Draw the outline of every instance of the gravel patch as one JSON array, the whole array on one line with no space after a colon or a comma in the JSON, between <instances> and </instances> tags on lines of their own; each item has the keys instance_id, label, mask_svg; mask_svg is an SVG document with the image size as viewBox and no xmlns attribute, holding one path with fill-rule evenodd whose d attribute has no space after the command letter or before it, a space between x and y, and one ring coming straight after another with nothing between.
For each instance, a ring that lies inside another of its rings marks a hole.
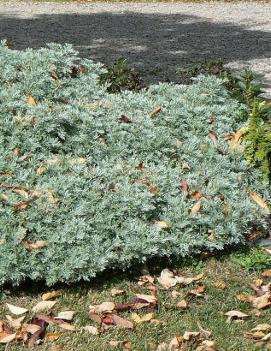
<instances>
[{"instance_id":1,"label":"gravel patch","mask_svg":"<svg viewBox=\"0 0 271 351\"><path fill-rule=\"evenodd\" d=\"M9 40L15 48L40 47L49 42L72 43L82 56L108 64L122 57L127 58L130 64L144 71L148 82L154 82L172 80L176 81L176 69L192 64L221 58L229 65L237 68L248 66L264 74L267 92L271 96L271 4L245 2L236 4L222 3L205 3L201 4L185 3L154 3L148 4L128 3L35 3L18 1L6 2L0 2L0 38Z\"/></svg>"}]
</instances>

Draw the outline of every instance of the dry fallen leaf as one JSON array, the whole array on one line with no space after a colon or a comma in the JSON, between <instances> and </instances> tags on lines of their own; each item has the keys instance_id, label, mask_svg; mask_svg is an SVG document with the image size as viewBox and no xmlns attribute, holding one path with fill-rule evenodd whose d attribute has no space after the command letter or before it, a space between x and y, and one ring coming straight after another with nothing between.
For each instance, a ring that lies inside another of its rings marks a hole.
<instances>
[{"instance_id":1,"label":"dry fallen leaf","mask_svg":"<svg viewBox=\"0 0 271 351\"><path fill-rule=\"evenodd\" d=\"M16 319L13 319L10 315L6 315L6 320L7 318L8 323L12 328L16 329L16 330L21 328L22 324L22 322L25 318L25 315L20 317Z\"/></svg>"},{"instance_id":2,"label":"dry fallen leaf","mask_svg":"<svg viewBox=\"0 0 271 351\"><path fill-rule=\"evenodd\" d=\"M82 329L88 332L93 335L98 335L99 333L99 332L98 328L97 328L93 326L84 326Z\"/></svg>"},{"instance_id":3,"label":"dry fallen leaf","mask_svg":"<svg viewBox=\"0 0 271 351\"><path fill-rule=\"evenodd\" d=\"M177 281L174 275L174 273L167 269L163 269L161 273L159 279L158 277L158 282L166 289L168 289L176 285L177 283Z\"/></svg>"},{"instance_id":4,"label":"dry fallen leaf","mask_svg":"<svg viewBox=\"0 0 271 351\"><path fill-rule=\"evenodd\" d=\"M245 294L240 294L236 296L238 300L242 301L243 302L252 302L255 298L256 297L251 295Z\"/></svg>"},{"instance_id":5,"label":"dry fallen leaf","mask_svg":"<svg viewBox=\"0 0 271 351\"><path fill-rule=\"evenodd\" d=\"M71 323L64 322L62 323L57 324L60 328L70 331L76 331L76 327L75 326L70 324Z\"/></svg>"},{"instance_id":6,"label":"dry fallen leaf","mask_svg":"<svg viewBox=\"0 0 271 351\"><path fill-rule=\"evenodd\" d=\"M75 313L75 311L62 311L64 312L59 312L57 316L56 315L55 319L58 319L70 321L72 320Z\"/></svg>"},{"instance_id":7,"label":"dry fallen leaf","mask_svg":"<svg viewBox=\"0 0 271 351\"><path fill-rule=\"evenodd\" d=\"M194 199L200 199L205 196L204 195L202 192L197 191L195 192L192 194L191 193L191 198Z\"/></svg>"},{"instance_id":8,"label":"dry fallen leaf","mask_svg":"<svg viewBox=\"0 0 271 351\"><path fill-rule=\"evenodd\" d=\"M233 319L242 319L250 317L246 314L240 311L235 310L231 310L233 311L230 311L224 314L227 316L228 316L228 317L227 321L229 322Z\"/></svg>"},{"instance_id":9,"label":"dry fallen leaf","mask_svg":"<svg viewBox=\"0 0 271 351\"><path fill-rule=\"evenodd\" d=\"M133 329L134 326L133 323L115 314L112 314L112 319L114 324L120 327L129 329Z\"/></svg>"},{"instance_id":10,"label":"dry fallen leaf","mask_svg":"<svg viewBox=\"0 0 271 351\"><path fill-rule=\"evenodd\" d=\"M267 277L271 277L271 269L267 270L262 273L262 276Z\"/></svg>"},{"instance_id":11,"label":"dry fallen leaf","mask_svg":"<svg viewBox=\"0 0 271 351\"><path fill-rule=\"evenodd\" d=\"M161 107L158 107L156 108L150 112L149 111L149 116L150 118L154 118L161 110Z\"/></svg>"},{"instance_id":12,"label":"dry fallen leaf","mask_svg":"<svg viewBox=\"0 0 271 351\"><path fill-rule=\"evenodd\" d=\"M187 341L191 340L192 338L197 337L200 335L200 332L188 332L186 331L183 335L183 339Z\"/></svg>"},{"instance_id":13,"label":"dry fallen leaf","mask_svg":"<svg viewBox=\"0 0 271 351\"><path fill-rule=\"evenodd\" d=\"M155 224L158 225L161 229L165 229L165 230L170 228L170 226L167 222L163 221L156 221Z\"/></svg>"},{"instance_id":14,"label":"dry fallen leaf","mask_svg":"<svg viewBox=\"0 0 271 351\"><path fill-rule=\"evenodd\" d=\"M260 324L256 326L256 327L251 330L252 331L263 331L263 332L267 331L271 331L271 324L263 323L265 324Z\"/></svg>"},{"instance_id":15,"label":"dry fallen leaf","mask_svg":"<svg viewBox=\"0 0 271 351\"><path fill-rule=\"evenodd\" d=\"M50 300L54 298L59 297L63 294L63 290L56 290L54 291L53 291L46 293L42 295L42 300L45 301Z\"/></svg>"},{"instance_id":16,"label":"dry fallen leaf","mask_svg":"<svg viewBox=\"0 0 271 351\"><path fill-rule=\"evenodd\" d=\"M109 345L112 347L122 347L124 350L129 349L130 349L131 345L132 345L130 341L129 340L121 341L120 341L113 340L109 342Z\"/></svg>"},{"instance_id":17,"label":"dry fallen leaf","mask_svg":"<svg viewBox=\"0 0 271 351\"><path fill-rule=\"evenodd\" d=\"M31 324L31 323L29 324L24 324L24 326L23 326L25 331L28 333L33 335L35 333L41 329L41 327L40 326L36 324Z\"/></svg>"},{"instance_id":18,"label":"dry fallen leaf","mask_svg":"<svg viewBox=\"0 0 271 351\"><path fill-rule=\"evenodd\" d=\"M268 210L266 211L270 212L270 210L269 206L260 195L255 192L250 192L249 194L250 196L253 200L255 202L262 208Z\"/></svg>"},{"instance_id":19,"label":"dry fallen leaf","mask_svg":"<svg viewBox=\"0 0 271 351\"><path fill-rule=\"evenodd\" d=\"M252 302L253 307L257 309L263 309L271 305L271 292L267 292L261 296L257 297L256 296Z\"/></svg>"},{"instance_id":20,"label":"dry fallen leaf","mask_svg":"<svg viewBox=\"0 0 271 351\"><path fill-rule=\"evenodd\" d=\"M222 280L218 281L217 281L212 284L217 288L221 289L225 289L227 287L226 283Z\"/></svg>"},{"instance_id":21,"label":"dry fallen leaf","mask_svg":"<svg viewBox=\"0 0 271 351\"><path fill-rule=\"evenodd\" d=\"M57 302L58 301L41 301L35 305L32 309L32 311L36 313L39 312L46 310L48 310L52 308Z\"/></svg>"},{"instance_id":22,"label":"dry fallen leaf","mask_svg":"<svg viewBox=\"0 0 271 351\"><path fill-rule=\"evenodd\" d=\"M58 340L62 335L63 337L64 333L47 332L45 335L45 337L51 341L53 341Z\"/></svg>"},{"instance_id":23,"label":"dry fallen leaf","mask_svg":"<svg viewBox=\"0 0 271 351\"><path fill-rule=\"evenodd\" d=\"M28 310L28 309L23 308L13 305L6 303L7 306L10 312L15 315L21 315L29 311Z\"/></svg>"},{"instance_id":24,"label":"dry fallen leaf","mask_svg":"<svg viewBox=\"0 0 271 351\"><path fill-rule=\"evenodd\" d=\"M90 305L89 307L90 311L88 312L101 313L107 313L112 312L115 308L115 303L111 302L104 302L98 305Z\"/></svg>"},{"instance_id":25,"label":"dry fallen leaf","mask_svg":"<svg viewBox=\"0 0 271 351\"><path fill-rule=\"evenodd\" d=\"M157 302L157 297L154 295L138 294L134 295L137 296L135 297L141 300L143 300L151 304L156 304Z\"/></svg>"},{"instance_id":26,"label":"dry fallen leaf","mask_svg":"<svg viewBox=\"0 0 271 351\"><path fill-rule=\"evenodd\" d=\"M43 240L40 240L33 242L29 240L23 239L22 242L29 251L31 251L38 250L47 246L48 244L48 242Z\"/></svg>"},{"instance_id":27,"label":"dry fallen leaf","mask_svg":"<svg viewBox=\"0 0 271 351\"><path fill-rule=\"evenodd\" d=\"M153 313L149 313L142 316L140 316L136 313L132 313L131 317L134 322L138 324L145 322L148 322L152 320L154 315Z\"/></svg>"},{"instance_id":28,"label":"dry fallen leaf","mask_svg":"<svg viewBox=\"0 0 271 351\"><path fill-rule=\"evenodd\" d=\"M230 144L230 148L232 149L236 149L240 148L241 140L242 136L247 132L247 130L246 128L243 128L239 129L235 134L234 133L230 139L231 140Z\"/></svg>"},{"instance_id":29,"label":"dry fallen leaf","mask_svg":"<svg viewBox=\"0 0 271 351\"><path fill-rule=\"evenodd\" d=\"M175 290L174 289L171 293L171 295L173 298L177 298L181 296L182 294L179 292Z\"/></svg>"},{"instance_id":30,"label":"dry fallen leaf","mask_svg":"<svg viewBox=\"0 0 271 351\"><path fill-rule=\"evenodd\" d=\"M197 214L200 210L202 206L202 205L201 201L198 201L191 209L190 213L194 215L195 214Z\"/></svg>"},{"instance_id":31,"label":"dry fallen leaf","mask_svg":"<svg viewBox=\"0 0 271 351\"><path fill-rule=\"evenodd\" d=\"M176 306L180 308L185 309L188 307L188 303L184 300L180 300L182 301L178 302Z\"/></svg>"},{"instance_id":32,"label":"dry fallen leaf","mask_svg":"<svg viewBox=\"0 0 271 351\"><path fill-rule=\"evenodd\" d=\"M11 334L3 332L1 333L0 334L0 343L5 344L9 343L15 339L16 337L16 333Z\"/></svg>"},{"instance_id":33,"label":"dry fallen leaf","mask_svg":"<svg viewBox=\"0 0 271 351\"><path fill-rule=\"evenodd\" d=\"M146 274L144 275L139 278L138 285L140 285L141 286L146 284L147 283L153 284L154 282L154 277L153 277L148 274Z\"/></svg>"},{"instance_id":34,"label":"dry fallen leaf","mask_svg":"<svg viewBox=\"0 0 271 351\"><path fill-rule=\"evenodd\" d=\"M27 104L33 106L37 104L37 101L31 96L27 96L26 100Z\"/></svg>"}]
</instances>

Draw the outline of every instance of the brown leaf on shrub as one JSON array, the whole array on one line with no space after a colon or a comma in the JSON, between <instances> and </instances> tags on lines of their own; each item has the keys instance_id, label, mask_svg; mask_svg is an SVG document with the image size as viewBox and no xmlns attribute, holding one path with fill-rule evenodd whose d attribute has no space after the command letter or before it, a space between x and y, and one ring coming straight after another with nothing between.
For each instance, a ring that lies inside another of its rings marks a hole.
<instances>
[{"instance_id":1,"label":"brown leaf on shrub","mask_svg":"<svg viewBox=\"0 0 271 351\"><path fill-rule=\"evenodd\" d=\"M182 189L186 196L187 195L189 194L189 186L187 182L184 178L181 178L180 180L180 184Z\"/></svg>"},{"instance_id":2,"label":"brown leaf on shrub","mask_svg":"<svg viewBox=\"0 0 271 351\"><path fill-rule=\"evenodd\" d=\"M211 130L210 129L208 133L209 135L213 141L214 142L216 143L217 142L219 138L216 132L215 132Z\"/></svg>"},{"instance_id":3,"label":"brown leaf on shrub","mask_svg":"<svg viewBox=\"0 0 271 351\"><path fill-rule=\"evenodd\" d=\"M48 244L48 242L43 240L39 240L34 242L29 240L23 239L22 242L29 251L32 251L41 249L47 246Z\"/></svg>"},{"instance_id":4,"label":"brown leaf on shrub","mask_svg":"<svg viewBox=\"0 0 271 351\"><path fill-rule=\"evenodd\" d=\"M191 194L191 198L194 199L199 199L205 196L202 192L196 191L195 192Z\"/></svg>"},{"instance_id":5,"label":"brown leaf on shrub","mask_svg":"<svg viewBox=\"0 0 271 351\"><path fill-rule=\"evenodd\" d=\"M28 207L29 203L28 201L23 201L19 202L14 205L16 210L19 211L20 211L24 210Z\"/></svg>"},{"instance_id":6,"label":"brown leaf on shrub","mask_svg":"<svg viewBox=\"0 0 271 351\"><path fill-rule=\"evenodd\" d=\"M118 118L119 120L120 121L124 123L132 123L132 122L126 115L122 115Z\"/></svg>"},{"instance_id":7,"label":"brown leaf on shrub","mask_svg":"<svg viewBox=\"0 0 271 351\"><path fill-rule=\"evenodd\" d=\"M161 110L161 107L158 107L154 109L150 112L149 111L149 116L150 118L154 118Z\"/></svg>"},{"instance_id":8,"label":"brown leaf on shrub","mask_svg":"<svg viewBox=\"0 0 271 351\"><path fill-rule=\"evenodd\" d=\"M249 194L253 201L257 203L261 208L268 210L269 213L270 211L270 210L269 206L260 195L255 192L250 192Z\"/></svg>"},{"instance_id":9,"label":"brown leaf on shrub","mask_svg":"<svg viewBox=\"0 0 271 351\"><path fill-rule=\"evenodd\" d=\"M155 224L157 225L162 229L166 230L170 228L170 226L167 222L163 221L156 221Z\"/></svg>"},{"instance_id":10,"label":"brown leaf on shrub","mask_svg":"<svg viewBox=\"0 0 271 351\"><path fill-rule=\"evenodd\" d=\"M23 198L28 199L29 195L27 191L23 188L19 187L15 187L17 188L12 189L13 192L21 196L21 197L25 197Z\"/></svg>"},{"instance_id":11,"label":"brown leaf on shrub","mask_svg":"<svg viewBox=\"0 0 271 351\"><path fill-rule=\"evenodd\" d=\"M27 96L26 101L27 104L31 106L33 106L37 104L37 101L31 96Z\"/></svg>"},{"instance_id":12,"label":"brown leaf on shrub","mask_svg":"<svg viewBox=\"0 0 271 351\"><path fill-rule=\"evenodd\" d=\"M201 201L198 201L191 209L190 213L193 214L193 215L198 213L202 207L202 205Z\"/></svg>"}]
</instances>

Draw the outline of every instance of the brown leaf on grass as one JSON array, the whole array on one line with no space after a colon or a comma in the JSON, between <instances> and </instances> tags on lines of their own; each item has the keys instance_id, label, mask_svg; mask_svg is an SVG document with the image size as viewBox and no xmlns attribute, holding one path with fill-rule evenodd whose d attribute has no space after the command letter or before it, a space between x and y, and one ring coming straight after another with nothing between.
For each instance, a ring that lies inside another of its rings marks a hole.
<instances>
[{"instance_id":1,"label":"brown leaf on grass","mask_svg":"<svg viewBox=\"0 0 271 351\"><path fill-rule=\"evenodd\" d=\"M28 333L33 335L35 333L41 329L41 326L36 324L31 324L32 323L28 324L24 324L23 326L23 330L24 330Z\"/></svg>"},{"instance_id":2,"label":"brown leaf on grass","mask_svg":"<svg viewBox=\"0 0 271 351\"><path fill-rule=\"evenodd\" d=\"M50 340L51 341L55 341L59 339L60 337L64 335L64 333L58 332L59 333L53 332L48 332L45 334L45 338Z\"/></svg>"},{"instance_id":3,"label":"brown leaf on grass","mask_svg":"<svg viewBox=\"0 0 271 351\"><path fill-rule=\"evenodd\" d=\"M254 281L253 279L253 284L258 288L260 288L263 284L263 280L261 279L255 279Z\"/></svg>"},{"instance_id":4,"label":"brown leaf on grass","mask_svg":"<svg viewBox=\"0 0 271 351\"><path fill-rule=\"evenodd\" d=\"M72 331L72 332L76 331L76 327L75 326L70 324L71 323L64 322L62 322L56 325L60 326L59 327L68 331Z\"/></svg>"},{"instance_id":5,"label":"brown leaf on grass","mask_svg":"<svg viewBox=\"0 0 271 351\"><path fill-rule=\"evenodd\" d=\"M28 313L28 309L13 305L6 303L7 306L10 312L15 315L21 315L26 313L27 311Z\"/></svg>"},{"instance_id":6,"label":"brown leaf on grass","mask_svg":"<svg viewBox=\"0 0 271 351\"><path fill-rule=\"evenodd\" d=\"M246 302L252 302L255 298L256 297L251 295L245 294L240 294L236 296L239 301Z\"/></svg>"},{"instance_id":7,"label":"brown leaf on grass","mask_svg":"<svg viewBox=\"0 0 271 351\"><path fill-rule=\"evenodd\" d=\"M44 293L42 296L42 300L45 301L50 300L54 298L59 297L63 294L63 290L53 290L55 291L51 291L47 293Z\"/></svg>"},{"instance_id":8,"label":"brown leaf on grass","mask_svg":"<svg viewBox=\"0 0 271 351\"><path fill-rule=\"evenodd\" d=\"M149 111L149 116L150 118L154 118L157 114L161 112L161 107L158 107L154 109L150 112Z\"/></svg>"},{"instance_id":9,"label":"brown leaf on grass","mask_svg":"<svg viewBox=\"0 0 271 351\"><path fill-rule=\"evenodd\" d=\"M129 340L121 341L120 341L113 340L109 342L109 344L110 346L115 348L116 347L122 347L124 350L129 349L131 348L132 344Z\"/></svg>"},{"instance_id":10,"label":"brown leaf on grass","mask_svg":"<svg viewBox=\"0 0 271 351\"><path fill-rule=\"evenodd\" d=\"M264 324L260 324L253 328L251 331L261 331L265 332L267 331L271 331L271 324L263 323Z\"/></svg>"},{"instance_id":11,"label":"brown leaf on grass","mask_svg":"<svg viewBox=\"0 0 271 351\"><path fill-rule=\"evenodd\" d=\"M120 122L127 123L132 123L132 121L125 115L121 115L118 119Z\"/></svg>"},{"instance_id":12,"label":"brown leaf on grass","mask_svg":"<svg viewBox=\"0 0 271 351\"><path fill-rule=\"evenodd\" d=\"M27 104L31 106L33 106L37 104L37 101L31 96L27 96L26 101Z\"/></svg>"},{"instance_id":13,"label":"brown leaf on grass","mask_svg":"<svg viewBox=\"0 0 271 351\"><path fill-rule=\"evenodd\" d=\"M75 313L75 311L61 311L63 312L59 312L57 316L56 315L55 319L58 319L70 321L72 320Z\"/></svg>"},{"instance_id":14,"label":"brown leaf on grass","mask_svg":"<svg viewBox=\"0 0 271 351\"><path fill-rule=\"evenodd\" d=\"M149 313L142 316L141 316L136 313L132 313L131 317L133 321L137 324L143 323L146 322L150 322L153 318L154 314L153 313Z\"/></svg>"},{"instance_id":15,"label":"brown leaf on grass","mask_svg":"<svg viewBox=\"0 0 271 351\"><path fill-rule=\"evenodd\" d=\"M227 322L231 322L234 319L244 319L249 317L248 315L240 311L236 310L232 310L224 314L228 317Z\"/></svg>"},{"instance_id":16,"label":"brown leaf on grass","mask_svg":"<svg viewBox=\"0 0 271 351\"><path fill-rule=\"evenodd\" d=\"M82 328L83 330L88 332L89 333L93 335L98 335L99 333L99 332L98 328L97 328L93 326L88 325L86 326L85 326Z\"/></svg>"},{"instance_id":17,"label":"brown leaf on grass","mask_svg":"<svg viewBox=\"0 0 271 351\"><path fill-rule=\"evenodd\" d=\"M200 322L197 322L198 327L200 331L200 336L205 339L211 338L210 337L213 333L210 331L205 329L201 326Z\"/></svg>"},{"instance_id":18,"label":"brown leaf on grass","mask_svg":"<svg viewBox=\"0 0 271 351\"><path fill-rule=\"evenodd\" d=\"M114 289L111 289L110 293L112 297L119 296L126 294L127 293L123 290L121 290L113 288Z\"/></svg>"},{"instance_id":19,"label":"brown leaf on grass","mask_svg":"<svg viewBox=\"0 0 271 351\"><path fill-rule=\"evenodd\" d=\"M108 313L112 312L115 308L115 303L111 302L104 302L98 305L90 305L89 307L90 311L88 312L101 313Z\"/></svg>"},{"instance_id":20,"label":"brown leaf on grass","mask_svg":"<svg viewBox=\"0 0 271 351\"><path fill-rule=\"evenodd\" d=\"M35 305L32 309L33 312L37 313L45 310L49 310L54 307L54 305L58 302L56 301L41 301Z\"/></svg>"},{"instance_id":21,"label":"brown leaf on grass","mask_svg":"<svg viewBox=\"0 0 271 351\"><path fill-rule=\"evenodd\" d=\"M202 202L200 201L198 201L191 209L190 213L193 215L197 214L200 210L202 207Z\"/></svg>"},{"instance_id":22,"label":"brown leaf on grass","mask_svg":"<svg viewBox=\"0 0 271 351\"><path fill-rule=\"evenodd\" d=\"M199 273L199 274L193 277L187 277L183 276L179 275L181 276L176 276L177 283L183 285L188 285L196 281L197 281L201 280L204 276L204 274L203 273Z\"/></svg>"},{"instance_id":23,"label":"brown leaf on grass","mask_svg":"<svg viewBox=\"0 0 271 351\"><path fill-rule=\"evenodd\" d=\"M187 195L189 194L189 186L187 182L184 178L181 178L180 180L180 184L182 189L186 196Z\"/></svg>"},{"instance_id":24,"label":"brown leaf on grass","mask_svg":"<svg viewBox=\"0 0 271 351\"><path fill-rule=\"evenodd\" d=\"M29 251L31 251L38 250L47 246L48 244L48 242L43 240L39 240L34 242L29 240L23 239L22 242Z\"/></svg>"},{"instance_id":25,"label":"brown leaf on grass","mask_svg":"<svg viewBox=\"0 0 271 351\"><path fill-rule=\"evenodd\" d=\"M269 213L270 211L270 210L269 206L260 195L255 192L250 192L249 194L253 201L257 203L261 208L266 209Z\"/></svg>"},{"instance_id":26,"label":"brown leaf on grass","mask_svg":"<svg viewBox=\"0 0 271 351\"><path fill-rule=\"evenodd\" d=\"M192 332L186 331L183 335L183 340L188 341L189 341L194 338L199 336L200 334L200 332Z\"/></svg>"},{"instance_id":27,"label":"brown leaf on grass","mask_svg":"<svg viewBox=\"0 0 271 351\"><path fill-rule=\"evenodd\" d=\"M178 302L176 306L182 309L186 309L188 307L188 303L184 300L182 300Z\"/></svg>"},{"instance_id":28,"label":"brown leaf on grass","mask_svg":"<svg viewBox=\"0 0 271 351\"><path fill-rule=\"evenodd\" d=\"M22 316L16 319L12 318L10 315L6 315L6 318L10 327L16 329L16 330L21 328L22 324L22 322L25 318L25 315Z\"/></svg>"},{"instance_id":29,"label":"brown leaf on grass","mask_svg":"<svg viewBox=\"0 0 271 351\"><path fill-rule=\"evenodd\" d=\"M263 272L262 271L262 276L267 277L271 277L271 269L267 270Z\"/></svg>"},{"instance_id":30,"label":"brown leaf on grass","mask_svg":"<svg viewBox=\"0 0 271 351\"><path fill-rule=\"evenodd\" d=\"M12 334L4 332L0 332L0 343L3 344L7 344L11 342L16 339L16 333L12 333Z\"/></svg>"},{"instance_id":31,"label":"brown leaf on grass","mask_svg":"<svg viewBox=\"0 0 271 351\"><path fill-rule=\"evenodd\" d=\"M102 318L96 313L90 312L88 315L90 319L91 319L96 322L100 324L102 324Z\"/></svg>"},{"instance_id":32,"label":"brown leaf on grass","mask_svg":"<svg viewBox=\"0 0 271 351\"><path fill-rule=\"evenodd\" d=\"M212 285L219 289L224 289L228 286L226 284L223 280L219 280L219 281L214 282Z\"/></svg>"},{"instance_id":33,"label":"brown leaf on grass","mask_svg":"<svg viewBox=\"0 0 271 351\"><path fill-rule=\"evenodd\" d=\"M115 314L111 314L110 316L107 316L112 318L112 323L107 323L109 324L113 324L120 327L127 329L133 329L134 326L133 323ZM104 320L103 321L104 323Z\"/></svg>"},{"instance_id":34,"label":"brown leaf on grass","mask_svg":"<svg viewBox=\"0 0 271 351\"><path fill-rule=\"evenodd\" d=\"M163 269L161 273L159 279L158 277L158 281L165 289L169 289L177 284L177 282L176 277L175 277L173 272L167 269Z\"/></svg>"},{"instance_id":35,"label":"brown leaf on grass","mask_svg":"<svg viewBox=\"0 0 271 351\"><path fill-rule=\"evenodd\" d=\"M253 307L257 309L263 309L270 306L271 304L271 292L266 292L264 295L257 297L256 296L252 302Z\"/></svg>"},{"instance_id":36,"label":"brown leaf on grass","mask_svg":"<svg viewBox=\"0 0 271 351\"><path fill-rule=\"evenodd\" d=\"M218 140L219 138L217 134L217 133L211 130L210 129L208 133L210 137L213 141L215 144Z\"/></svg>"},{"instance_id":37,"label":"brown leaf on grass","mask_svg":"<svg viewBox=\"0 0 271 351\"><path fill-rule=\"evenodd\" d=\"M203 297L203 293L205 292L206 288L205 286L201 285L202 286L199 286L195 289L192 290L187 294L198 297Z\"/></svg>"},{"instance_id":38,"label":"brown leaf on grass","mask_svg":"<svg viewBox=\"0 0 271 351\"><path fill-rule=\"evenodd\" d=\"M261 331L257 331L255 332L246 332L245 331L244 336L247 338L255 340L259 340L263 338L265 335L265 333Z\"/></svg>"}]
</instances>

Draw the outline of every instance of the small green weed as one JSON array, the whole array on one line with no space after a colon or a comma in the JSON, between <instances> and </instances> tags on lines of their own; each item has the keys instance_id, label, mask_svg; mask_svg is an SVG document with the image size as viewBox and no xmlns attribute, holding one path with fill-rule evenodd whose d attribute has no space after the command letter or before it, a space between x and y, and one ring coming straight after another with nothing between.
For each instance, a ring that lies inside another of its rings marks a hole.
<instances>
[{"instance_id":1,"label":"small green weed","mask_svg":"<svg viewBox=\"0 0 271 351\"><path fill-rule=\"evenodd\" d=\"M269 254L262 249L257 247L253 247L255 248L241 252L231 254L229 258L231 262L248 270L260 270L270 268L271 264L271 258L270 254Z\"/></svg>"}]
</instances>

